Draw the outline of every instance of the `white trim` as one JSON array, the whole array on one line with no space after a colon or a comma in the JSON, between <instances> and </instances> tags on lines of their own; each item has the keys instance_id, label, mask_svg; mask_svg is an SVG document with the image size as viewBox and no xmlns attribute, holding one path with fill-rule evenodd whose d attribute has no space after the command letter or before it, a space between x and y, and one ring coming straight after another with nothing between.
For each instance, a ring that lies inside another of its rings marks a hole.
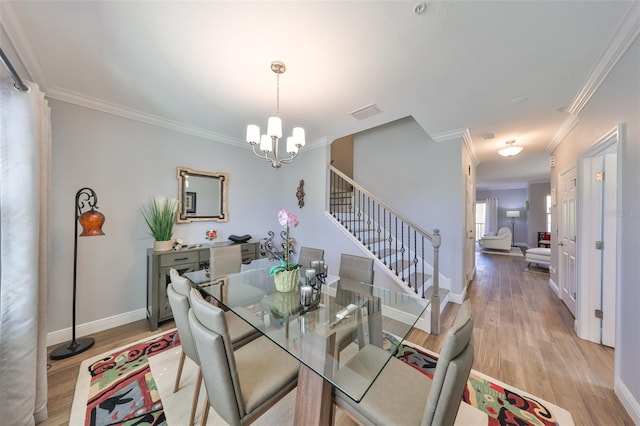
<instances>
[{"instance_id":1,"label":"white trim","mask_svg":"<svg viewBox=\"0 0 640 426\"><path fill-rule=\"evenodd\" d=\"M58 100L85 107L91 109L127 118L160 127L218 142L236 146L248 145L240 139L230 137L210 131L205 129L187 125L152 114L108 102L100 99L87 96L86 95L57 87L52 87L47 90L46 95L49 98Z\"/></svg>"},{"instance_id":2,"label":"white trim","mask_svg":"<svg viewBox=\"0 0 640 426\"><path fill-rule=\"evenodd\" d=\"M547 153L551 154L567 135L572 131L574 127L578 124L579 120L577 115L570 115L563 123L549 143L546 148Z\"/></svg>"},{"instance_id":3,"label":"white trim","mask_svg":"<svg viewBox=\"0 0 640 426\"><path fill-rule=\"evenodd\" d=\"M462 304L466 297L467 292L467 288L465 287L462 294L452 293L451 290L448 294L448 297L449 301L458 304Z\"/></svg>"},{"instance_id":4,"label":"white trim","mask_svg":"<svg viewBox=\"0 0 640 426\"><path fill-rule=\"evenodd\" d=\"M467 147L471 160L476 167L479 163L479 161L473 145L473 141L468 128L461 128L458 129L447 131L436 134L430 137L436 142L442 142L459 139L462 139L463 144Z\"/></svg>"},{"instance_id":5,"label":"white trim","mask_svg":"<svg viewBox=\"0 0 640 426\"><path fill-rule=\"evenodd\" d=\"M640 2L632 2L605 50L598 61L594 66L582 89L578 93L568 108L567 111L570 115L565 121L548 144L546 149L547 153L552 153L556 148L575 126L578 122L578 115L590 100L605 79L640 33Z\"/></svg>"},{"instance_id":6,"label":"white trim","mask_svg":"<svg viewBox=\"0 0 640 426\"><path fill-rule=\"evenodd\" d=\"M620 379L619 375L616 374L614 378L614 391L616 395L624 407L631 418L632 418L633 424L640 425L640 403L634 399L632 392L628 389Z\"/></svg>"},{"instance_id":7,"label":"white trim","mask_svg":"<svg viewBox=\"0 0 640 426\"><path fill-rule=\"evenodd\" d=\"M616 30L603 54L592 70L583 88L578 94L571 104L567 109L568 112L575 115L579 114L617 63L640 33L640 2L633 1Z\"/></svg>"},{"instance_id":8,"label":"white trim","mask_svg":"<svg viewBox=\"0 0 640 426\"><path fill-rule=\"evenodd\" d=\"M561 295L559 287L553 280L551 277L549 280L549 286L559 299L560 297L561 299Z\"/></svg>"},{"instance_id":9,"label":"white trim","mask_svg":"<svg viewBox=\"0 0 640 426\"><path fill-rule=\"evenodd\" d=\"M137 310L123 313L110 317L101 319L84 324L76 325L76 337L81 337L130 323L146 318L146 308L142 308ZM72 329L71 327L47 333L47 346L56 345L71 340L72 336Z\"/></svg>"}]
</instances>

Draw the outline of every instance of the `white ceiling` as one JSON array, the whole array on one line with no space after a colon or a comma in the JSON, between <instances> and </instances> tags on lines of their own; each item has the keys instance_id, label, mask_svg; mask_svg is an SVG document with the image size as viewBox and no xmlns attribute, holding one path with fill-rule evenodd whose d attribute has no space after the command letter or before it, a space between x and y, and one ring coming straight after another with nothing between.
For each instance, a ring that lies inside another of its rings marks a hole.
<instances>
[{"instance_id":1,"label":"white ceiling","mask_svg":"<svg viewBox=\"0 0 640 426\"><path fill-rule=\"evenodd\" d=\"M1 44L10 43L17 52L19 65L54 98L71 100L138 117L151 117L214 139L243 144L246 124L266 125L267 117L275 112L275 75L269 68L273 59L285 62L288 71L280 77L280 109L285 133L298 124L306 129L308 142L325 138L331 140L410 115L433 137L467 128L477 157L479 188L549 179L547 148L569 117L566 110L581 92L633 1L430 1L424 14L413 13L418 1L189 2L185 1L2 1L2 22L9 36ZM495 153L510 138L525 148L523 154L506 160ZM349 113L374 102L383 113L358 121ZM496 135L492 140L483 139L489 133ZM525 103L512 101L526 96Z\"/></svg>"}]
</instances>

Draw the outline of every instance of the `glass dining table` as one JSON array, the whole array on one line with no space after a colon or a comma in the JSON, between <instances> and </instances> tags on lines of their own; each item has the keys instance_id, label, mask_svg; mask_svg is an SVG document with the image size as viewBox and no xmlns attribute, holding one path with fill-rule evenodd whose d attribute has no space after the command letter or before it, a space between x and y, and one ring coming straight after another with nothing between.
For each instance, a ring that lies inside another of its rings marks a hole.
<instances>
[{"instance_id":1,"label":"glass dining table","mask_svg":"<svg viewBox=\"0 0 640 426\"><path fill-rule=\"evenodd\" d=\"M217 304L236 313L282 349L300 361L294 423L302 425L333 424L333 389L341 391L358 403L395 353L398 346L426 311L430 301L416 296L333 276L314 286L310 300L301 294L300 286L287 293L277 292L268 268L260 268L229 275L212 280L202 270L185 274L204 294L212 297ZM368 351L370 355L358 357L367 361L356 363L357 367L351 370L345 364L360 351Z\"/></svg>"}]
</instances>

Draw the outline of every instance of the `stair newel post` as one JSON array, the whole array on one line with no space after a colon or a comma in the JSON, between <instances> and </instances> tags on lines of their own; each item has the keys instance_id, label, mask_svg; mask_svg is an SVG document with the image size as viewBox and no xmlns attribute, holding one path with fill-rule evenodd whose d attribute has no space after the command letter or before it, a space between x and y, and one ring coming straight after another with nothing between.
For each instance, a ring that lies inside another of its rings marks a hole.
<instances>
[{"instance_id":1,"label":"stair newel post","mask_svg":"<svg viewBox=\"0 0 640 426\"><path fill-rule=\"evenodd\" d=\"M434 250L433 259L433 291L431 301L431 334L440 335L440 306L439 283L439 250L441 243L441 237L439 229L434 229L432 240L432 245Z\"/></svg>"}]
</instances>

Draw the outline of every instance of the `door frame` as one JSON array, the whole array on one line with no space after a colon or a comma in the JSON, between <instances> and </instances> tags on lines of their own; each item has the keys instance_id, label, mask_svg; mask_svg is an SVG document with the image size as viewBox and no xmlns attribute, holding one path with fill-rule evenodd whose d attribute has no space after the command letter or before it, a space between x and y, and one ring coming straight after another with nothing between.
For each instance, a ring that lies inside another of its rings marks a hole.
<instances>
[{"instance_id":1,"label":"door frame","mask_svg":"<svg viewBox=\"0 0 640 426\"><path fill-rule=\"evenodd\" d=\"M614 145L616 146L617 168L616 209L614 213L618 219L616 225L616 238L615 249L617 254L621 253L621 222L618 217L621 211L622 162L625 146L625 124L619 124L595 141L591 146L581 157L579 162L578 199L578 231L579 239L577 248L579 293L576 322L576 333L580 338L601 344L601 320L595 317L593 309L599 308L602 300L600 274L601 261L595 258L593 247L595 240L600 238L601 220L601 214L593 211L594 205L600 201L600 191L595 191L592 176L592 160ZM615 322L616 326L615 346L619 347L620 302L619 291L621 274L619 256L616 256L616 294L615 298L616 314ZM614 365L618 365L617 358Z\"/></svg>"}]
</instances>

